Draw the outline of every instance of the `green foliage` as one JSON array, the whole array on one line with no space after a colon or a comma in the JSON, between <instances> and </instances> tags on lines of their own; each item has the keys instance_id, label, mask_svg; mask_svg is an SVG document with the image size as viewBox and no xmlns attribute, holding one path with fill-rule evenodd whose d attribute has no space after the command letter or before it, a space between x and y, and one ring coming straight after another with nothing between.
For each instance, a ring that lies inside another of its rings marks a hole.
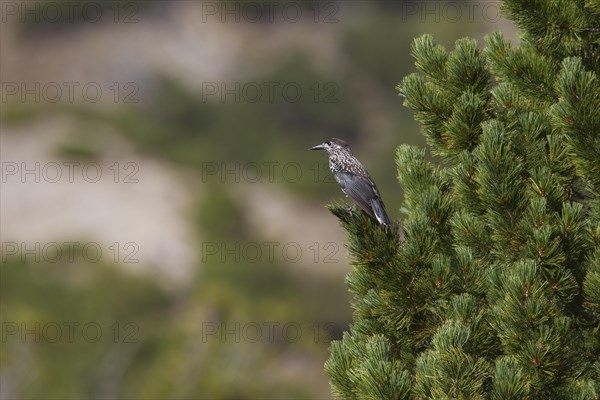
<instances>
[{"instance_id":1,"label":"green foliage","mask_svg":"<svg viewBox=\"0 0 600 400\"><path fill-rule=\"evenodd\" d=\"M12 387L30 398L112 397L108 392L112 386L106 382L126 374L125 368L135 372L145 368L145 361L163 351L167 341L161 342L161 336L169 337L170 319L167 315L172 302L153 280L124 273L108 263L91 264L77 254L72 262L35 262L32 256L23 254L18 257L6 257L2 265L2 329L3 334L2 361L7 364L20 365L44 378L33 386L29 380L15 379ZM9 330L13 326L17 329Z\"/></svg>"},{"instance_id":2,"label":"green foliage","mask_svg":"<svg viewBox=\"0 0 600 400\"><path fill-rule=\"evenodd\" d=\"M483 54L477 49L475 41L470 39L461 39L456 42L456 49L449 54L440 46L435 44L431 35L425 35L414 41L413 52L417 67L426 77L415 74L408 75L397 88L405 98L405 105L416 112L416 118L421 124L425 135L435 154L451 158L457 157L463 149L472 150L477 144L481 135L481 122L488 118L490 95L488 90L490 77Z\"/></svg>"},{"instance_id":3,"label":"green foliage","mask_svg":"<svg viewBox=\"0 0 600 400\"><path fill-rule=\"evenodd\" d=\"M450 53L436 43L429 34L416 39L412 49L420 74L407 75L397 87L407 107L413 110L433 153L442 159L438 167L426 161L424 150L402 144L397 152L398 179L404 191L403 222L399 236L394 228L382 228L361 213L332 204L331 209L348 232L353 268L346 281L354 298L354 322L341 341L333 343L326 367L335 396L346 398L489 399L596 399L600 394L600 136L600 84L598 80L598 32L600 9L586 1L506 1L503 8L521 28L523 40L519 48L512 47L498 32L485 37L486 49L478 49L473 39L459 39Z\"/></svg>"}]
</instances>

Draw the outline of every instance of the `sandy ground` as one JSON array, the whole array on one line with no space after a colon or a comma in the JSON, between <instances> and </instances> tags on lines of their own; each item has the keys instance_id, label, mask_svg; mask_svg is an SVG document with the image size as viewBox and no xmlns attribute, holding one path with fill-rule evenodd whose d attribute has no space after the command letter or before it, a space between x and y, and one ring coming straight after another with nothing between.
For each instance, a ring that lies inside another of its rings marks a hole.
<instances>
[{"instance_id":1,"label":"sandy ground","mask_svg":"<svg viewBox=\"0 0 600 400\"><path fill-rule=\"evenodd\" d=\"M10 252L15 245L22 251L32 250L24 255L28 261L41 262L66 261L72 253L89 262L98 262L98 250L105 261L112 261L132 271L155 273L173 283L185 281L189 277L195 258L194 239L197 235L187 222L192 193L189 185L178 171L164 162L139 155L118 136L113 134L112 145L97 161L58 158L54 153L72 127L68 118L49 118L16 127L3 127L1 136L2 186L0 193L0 205L3 252ZM57 254L58 245L68 246Z\"/></svg>"}]
</instances>

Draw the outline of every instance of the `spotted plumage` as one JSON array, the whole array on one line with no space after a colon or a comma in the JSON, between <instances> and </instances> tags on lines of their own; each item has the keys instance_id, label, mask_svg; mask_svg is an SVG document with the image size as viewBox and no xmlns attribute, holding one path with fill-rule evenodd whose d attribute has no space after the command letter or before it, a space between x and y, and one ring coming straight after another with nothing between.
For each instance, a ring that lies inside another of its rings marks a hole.
<instances>
[{"instance_id":1,"label":"spotted plumage","mask_svg":"<svg viewBox=\"0 0 600 400\"><path fill-rule=\"evenodd\" d=\"M311 150L325 150L329 159L329 166L336 180L345 194L349 197L362 209L369 215L383 225L390 225L390 220L385 210L385 207L375 184L362 164L356 159L347 143L340 139L334 138L319 145L312 147Z\"/></svg>"}]
</instances>

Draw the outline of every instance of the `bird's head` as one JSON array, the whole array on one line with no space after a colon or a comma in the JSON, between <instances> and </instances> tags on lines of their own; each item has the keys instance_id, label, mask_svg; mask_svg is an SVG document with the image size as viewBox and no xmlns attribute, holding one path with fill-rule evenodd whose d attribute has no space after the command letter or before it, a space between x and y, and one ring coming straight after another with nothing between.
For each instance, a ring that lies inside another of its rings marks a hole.
<instances>
[{"instance_id":1,"label":"bird's head","mask_svg":"<svg viewBox=\"0 0 600 400\"><path fill-rule=\"evenodd\" d=\"M312 150L325 150L329 155L333 152L340 151L352 152L349 146L345 141L335 138L326 141L309 149Z\"/></svg>"}]
</instances>

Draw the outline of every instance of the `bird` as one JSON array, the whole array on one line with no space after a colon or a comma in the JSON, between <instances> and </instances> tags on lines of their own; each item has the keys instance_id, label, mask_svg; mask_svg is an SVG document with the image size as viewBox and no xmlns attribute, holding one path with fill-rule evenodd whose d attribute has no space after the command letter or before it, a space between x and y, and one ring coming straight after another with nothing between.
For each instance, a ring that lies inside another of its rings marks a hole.
<instances>
[{"instance_id":1,"label":"bird","mask_svg":"<svg viewBox=\"0 0 600 400\"><path fill-rule=\"evenodd\" d=\"M379 225L390 225L390 220L385 210L385 207L375 183L359 160L354 156L350 147L345 141L337 138L333 138L324 142L309 149L310 150L323 150L327 153L329 161L329 167L335 179L340 186L342 191L349 197L363 210L371 217L378 221Z\"/></svg>"}]
</instances>

